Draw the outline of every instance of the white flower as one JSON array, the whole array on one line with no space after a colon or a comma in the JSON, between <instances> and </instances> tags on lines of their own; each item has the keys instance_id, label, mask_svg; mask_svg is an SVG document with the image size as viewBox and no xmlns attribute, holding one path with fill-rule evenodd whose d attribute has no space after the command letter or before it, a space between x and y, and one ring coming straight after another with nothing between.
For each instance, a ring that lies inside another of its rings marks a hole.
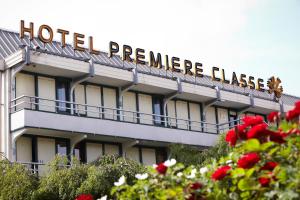
<instances>
[{"instance_id":1,"label":"white flower","mask_svg":"<svg viewBox=\"0 0 300 200\"><path fill-rule=\"evenodd\" d=\"M125 182L125 176L121 176L118 181L119 182L114 182L114 185L118 187L119 186L123 185Z\"/></svg>"},{"instance_id":2,"label":"white flower","mask_svg":"<svg viewBox=\"0 0 300 200\"><path fill-rule=\"evenodd\" d=\"M96 200L107 200L107 195L104 196L99 199Z\"/></svg>"},{"instance_id":3,"label":"white flower","mask_svg":"<svg viewBox=\"0 0 300 200\"><path fill-rule=\"evenodd\" d=\"M148 178L148 174L146 173L142 174L136 174L135 177L140 180L144 180Z\"/></svg>"},{"instance_id":4,"label":"white flower","mask_svg":"<svg viewBox=\"0 0 300 200\"><path fill-rule=\"evenodd\" d=\"M206 167L202 167L200 170L201 175L202 174L205 174L208 170L208 168Z\"/></svg>"},{"instance_id":5,"label":"white flower","mask_svg":"<svg viewBox=\"0 0 300 200\"><path fill-rule=\"evenodd\" d=\"M176 160L174 159L170 159L172 160L168 160L164 162L164 165L168 167L170 167L176 164Z\"/></svg>"},{"instance_id":6,"label":"white flower","mask_svg":"<svg viewBox=\"0 0 300 200\"><path fill-rule=\"evenodd\" d=\"M227 163L225 164L230 164L234 161L231 160L229 160L225 162Z\"/></svg>"},{"instance_id":7,"label":"white flower","mask_svg":"<svg viewBox=\"0 0 300 200\"><path fill-rule=\"evenodd\" d=\"M176 176L180 177L184 174L181 172L180 172L176 174L178 175Z\"/></svg>"},{"instance_id":8,"label":"white flower","mask_svg":"<svg viewBox=\"0 0 300 200\"><path fill-rule=\"evenodd\" d=\"M192 179L195 178L197 171L196 169L192 169L191 174L187 176L188 179Z\"/></svg>"},{"instance_id":9,"label":"white flower","mask_svg":"<svg viewBox=\"0 0 300 200\"><path fill-rule=\"evenodd\" d=\"M158 165L157 164L153 164L153 168L156 169Z\"/></svg>"}]
</instances>

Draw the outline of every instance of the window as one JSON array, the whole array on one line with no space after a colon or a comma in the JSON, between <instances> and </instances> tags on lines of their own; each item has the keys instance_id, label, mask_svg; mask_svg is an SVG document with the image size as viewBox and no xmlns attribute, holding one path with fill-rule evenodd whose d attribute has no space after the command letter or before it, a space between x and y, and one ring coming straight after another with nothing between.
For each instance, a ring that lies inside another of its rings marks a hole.
<instances>
[{"instance_id":1,"label":"window","mask_svg":"<svg viewBox=\"0 0 300 200\"><path fill-rule=\"evenodd\" d=\"M237 114L233 112L230 112L229 117L229 123L230 121L229 125L230 127L228 128L231 128L235 126L235 124L236 126L238 122L237 119Z\"/></svg>"},{"instance_id":2,"label":"window","mask_svg":"<svg viewBox=\"0 0 300 200\"><path fill-rule=\"evenodd\" d=\"M56 154L63 155L68 155L68 144L66 140L56 140Z\"/></svg>"},{"instance_id":3,"label":"window","mask_svg":"<svg viewBox=\"0 0 300 200\"><path fill-rule=\"evenodd\" d=\"M81 142L77 144L76 144L74 149L73 154L80 162L85 163L86 163L86 144L85 142Z\"/></svg>"},{"instance_id":4,"label":"window","mask_svg":"<svg viewBox=\"0 0 300 200\"><path fill-rule=\"evenodd\" d=\"M57 105L58 106L57 109L58 112L69 112L68 105L65 101L69 101L69 85L67 81L63 80L57 80L56 92L57 96L57 100L61 101L63 102L58 102Z\"/></svg>"},{"instance_id":5,"label":"window","mask_svg":"<svg viewBox=\"0 0 300 200\"><path fill-rule=\"evenodd\" d=\"M160 116L163 115L162 100L161 98L157 97L153 97L153 114L155 114L154 119L154 124L158 125L162 125L163 123L163 117Z\"/></svg>"}]
</instances>

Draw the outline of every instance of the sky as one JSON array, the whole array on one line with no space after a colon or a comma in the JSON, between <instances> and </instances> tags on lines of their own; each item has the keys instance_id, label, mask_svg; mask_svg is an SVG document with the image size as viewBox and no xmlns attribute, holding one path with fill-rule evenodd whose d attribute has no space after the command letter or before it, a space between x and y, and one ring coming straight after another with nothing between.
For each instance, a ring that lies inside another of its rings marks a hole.
<instances>
[{"instance_id":1,"label":"sky","mask_svg":"<svg viewBox=\"0 0 300 200\"><path fill-rule=\"evenodd\" d=\"M171 0L87 0L83 1L77 0L46 0L42 1L36 0L1 0L0 27L6 29L19 32L20 20L25 19L25 23L34 22L36 31L41 24L49 24L53 29L62 28L68 30L72 33L77 32L94 37L94 47L107 52L109 41L115 41L121 45L127 44L135 48L139 47L149 51L159 52L168 55L203 63L204 72L208 75L213 66L225 69L229 77L234 70L238 75L242 73L266 80L271 76L280 77L285 93L300 96L299 80L300 70L300 0ZM60 40L59 35L55 34L55 39ZM66 40L72 43L72 36Z\"/></svg>"}]
</instances>

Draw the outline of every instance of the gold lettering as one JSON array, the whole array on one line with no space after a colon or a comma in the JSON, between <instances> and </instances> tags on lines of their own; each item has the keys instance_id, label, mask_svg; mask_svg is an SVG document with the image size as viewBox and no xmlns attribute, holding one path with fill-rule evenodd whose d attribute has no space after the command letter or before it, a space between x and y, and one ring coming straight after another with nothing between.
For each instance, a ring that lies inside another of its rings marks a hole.
<instances>
[{"instance_id":1,"label":"gold lettering","mask_svg":"<svg viewBox=\"0 0 300 200\"><path fill-rule=\"evenodd\" d=\"M169 70L170 68L169 63L169 59L168 55L165 55L165 70Z\"/></svg>"},{"instance_id":2,"label":"gold lettering","mask_svg":"<svg viewBox=\"0 0 300 200\"><path fill-rule=\"evenodd\" d=\"M173 72L177 72L180 73L181 72L180 65L180 59L177 57L172 57L171 60L171 64L172 70Z\"/></svg>"},{"instance_id":3,"label":"gold lettering","mask_svg":"<svg viewBox=\"0 0 300 200\"><path fill-rule=\"evenodd\" d=\"M61 36L61 43L62 47L65 47L66 45L66 35L70 34L69 33L69 31L61 29L57 29L57 32L61 34L62 38Z\"/></svg>"},{"instance_id":4,"label":"gold lettering","mask_svg":"<svg viewBox=\"0 0 300 200\"><path fill-rule=\"evenodd\" d=\"M132 58L130 56L132 53L132 48L128 45L123 45L123 56L122 57L123 61L125 61L132 62Z\"/></svg>"},{"instance_id":5,"label":"gold lettering","mask_svg":"<svg viewBox=\"0 0 300 200\"><path fill-rule=\"evenodd\" d=\"M93 38L91 35L89 38L89 52L93 54L98 55L100 54L100 51L99 50L95 50L94 47L93 42Z\"/></svg>"},{"instance_id":6,"label":"gold lettering","mask_svg":"<svg viewBox=\"0 0 300 200\"><path fill-rule=\"evenodd\" d=\"M200 63L196 62L195 65L195 76L199 77L203 77L203 72L202 63Z\"/></svg>"},{"instance_id":7,"label":"gold lettering","mask_svg":"<svg viewBox=\"0 0 300 200\"><path fill-rule=\"evenodd\" d=\"M216 77L216 76L215 72L220 70L219 69L218 67L213 67L212 70L212 80L215 81L221 81L221 79Z\"/></svg>"},{"instance_id":8,"label":"gold lettering","mask_svg":"<svg viewBox=\"0 0 300 200\"><path fill-rule=\"evenodd\" d=\"M47 25L42 25L39 27L38 36L38 37L42 42L47 43L51 43L53 39L53 31L51 27ZM49 36L50 37L46 38L43 36L43 31L46 30L48 32Z\"/></svg>"},{"instance_id":9,"label":"gold lettering","mask_svg":"<svg viewBox=\"0 0 300 200\"><path fill-rule=\"evenodd\" d=\"M264 83L263 85L264 81L264 80L260 78L259 79L258 77L257 82L256 90L264 92L264 88L263 90L264 87Z\"/></svg>"},{"instance_id":10,"label":"gold lettering","mask_svg":"<svg viewBox=\"0 0 300 200\"><path fill-rule=\"evenodd\" d=\"M227 81L225 75L225 71L226 70L222 69L222 82L228 84L231 82L228 80Z\"/></svg>"},{"instance_id":11,"label":"gold lettering","mask_svg":"<svg viewBox=\"0 0 300 200\"><path fill-rule=\"evenodd\" d=\"M253 76L249 76L248 83L248 87L251 89L255 89L254 77Z\"/></svg>"},{"instance_id":12,"label":"gold lettering","mask_svg":"<svg viewBox=\"0 0 300 200\"><path fill-rule=\"evenodd\" d=\"M247 83L246 78L245 80L246 76L245 74L241 74L240 77L240 86L243 87L247 87L248 86Z\"/></svg>"},{"instance_id":13,"label":"gold lettering","mask_svg":"<svg viewBox=\"0 0 300 200\"><path fill-rule=\"evenodd\" d=\"M240 85L237 77L235 72L233 72L232 77L232 79L231 84L234 85L239 86Z\"/></svg>"},{"instance_id":14,"label":"gold lettering","mask_svg":"<svg viewBox=\"0 0 300 200\"><path fill-rule=\"evenodd\" d=\"M30 27L28 28L26 28L24 24L24 20L21 20L20 29L21 29L20 32L20 37L22 40L25 36L25 32L29 33L30 35L30 40L33 40L34 36L34 25L31 21L30 23Z\"/></svg>"},{"instance_id":15,"label":"gold lettering","mask_svg":"<svg viewBox=\"0 0 300 200\"><path fill-rule=\"evenodd\" d=\"M194 75L193 74L193 72L191 70L193 66L192 67L192 62L189 60L184 60L184 74Z\"/></svg>"},{"instance_id":16,"label":"gold lettering","mask_svg":"<svg viewBox=\"0 0 300 200\"><path fill-rule=\"evenodd\" d=\"M78 45L84 45L84 41L80 39L84 39L85 35L77 33L74 33L74 49L80 51L85 51L84 47Z\"/></svg>"},{"instance_id":17,"label":"gold lettering","mask_svg":"<svg viewBox=\"0 0 300 200\"><path fill-rule=\"evenodd\" d=\"M154 54L151 50L149 53L150 63L150 67L162 68L162 64L161 55L162 54L158 53L157 54L156 60Z\"/></svg>"},{"instance_id":18,"label":"gold lettering","mask_svg":"<svg viewBox=\"0 0 300 200\"><path fill-rule=\"evenodd\" d=\"M145 54L144 56L145 50L140 48L136 48L135 53L135 60L136 64L146 65L144 64L146 64L145 59Z\"/></svg>"},{"instance_id":19,"label":"gold lettering","mask_svg":"<svg viewBox=\"0 0 300 200\"><path fill-rule=\"evenodd\" d=\"M119 47L118 43L111 41L109 43L109 53L108 57L111 57L115 54L119 52Z\"/></svg>"}]
</instances>

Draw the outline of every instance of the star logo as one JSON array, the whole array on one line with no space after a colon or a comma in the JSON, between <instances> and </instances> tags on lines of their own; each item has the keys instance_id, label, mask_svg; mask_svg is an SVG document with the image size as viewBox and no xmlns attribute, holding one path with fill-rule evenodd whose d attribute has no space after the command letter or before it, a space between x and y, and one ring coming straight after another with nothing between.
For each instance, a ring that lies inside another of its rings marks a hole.
<instances>
[{"instance_id":1,"label":"star logo","mask_svg":"<svg viewBox=\"0 0 300 200\"><path fill-rule=\"evenodd\" d=\"M269 91L269 94L275 93L273 94L278 98L280 98L281 97L283 92L283 87L279 84L281 84L281 81L279 77L275 78L274 76L268 79L270 80L267 81L267 85L269 88L268 93Z\"/></svg>"}]
</instances>

